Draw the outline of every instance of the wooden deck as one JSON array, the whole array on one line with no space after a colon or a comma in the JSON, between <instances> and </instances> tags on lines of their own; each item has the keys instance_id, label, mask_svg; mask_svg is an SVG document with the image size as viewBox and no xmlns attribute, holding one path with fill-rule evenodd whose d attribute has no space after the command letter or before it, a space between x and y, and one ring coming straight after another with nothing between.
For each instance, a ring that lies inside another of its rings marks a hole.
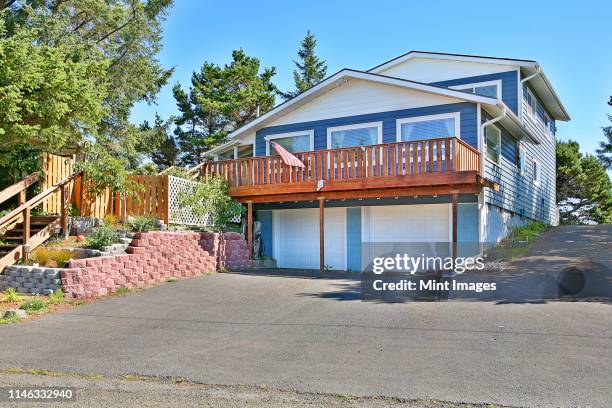
<instances>
[{"instance_id":1,"label":"wooden deck","mask_svg":"<svg viewBox=\"0 0 612 408\"><path fill-rule=\"evenodd\" d=\"M452 192L478 192L482 186L480 174L480 155L478 151L458 138L453 137L324 150L311 151L294 154L306 165L305 169L286 166L278 156L265 156L203 163L199 174L205 179L214 174L219 174L227 180L231 196L242 202L259 202L301 200L309 200L323 197L327 199L422 194L441 194Z\"/></svg>"}]
</instances>

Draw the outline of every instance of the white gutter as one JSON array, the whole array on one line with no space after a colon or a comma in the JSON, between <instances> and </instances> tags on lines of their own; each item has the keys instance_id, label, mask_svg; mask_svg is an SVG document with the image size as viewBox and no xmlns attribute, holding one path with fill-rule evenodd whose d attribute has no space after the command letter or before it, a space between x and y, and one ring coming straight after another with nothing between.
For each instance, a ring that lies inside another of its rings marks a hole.
<instances>
[{"instance_id":1,"label":"white gutter","mask_svg":"<svg viewBox=\"0 0 612 408\"><path fill-rule=\"evenodd\" d=\"M480 174L484 177L484 165L486 158L486 140L485 133L486 127L495 123L501 120L507 116L507 109L504 105L501 115L497 117L491 119L481 124L480 132L482 139L481 146L483 146L482 152L483 156L480 162ZM501 145L501 139L500 142Z\"/></svg>"},{"instance_id":2,"label":"white gutter","mask_svg":"<svg viewBox=\"0 0 612 408\"><path fill-rule=\"evenodd\" d=\"M536 72L528 76L521 80L520 84L522 85L526 82L532 79L541 73L541 67L538 65L536 65ZM522 90L521 91L522 93Z\"/></svg>"}]
</instances>

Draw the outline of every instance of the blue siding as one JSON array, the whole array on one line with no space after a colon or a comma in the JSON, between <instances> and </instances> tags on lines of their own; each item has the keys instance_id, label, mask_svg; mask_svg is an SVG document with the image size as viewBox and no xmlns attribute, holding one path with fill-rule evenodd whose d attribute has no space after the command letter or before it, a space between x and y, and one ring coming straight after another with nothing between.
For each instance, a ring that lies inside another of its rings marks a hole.
<instances>
[{"instance_id":1,"label":"blue siding","mask_svg":"<svg viewBox=\"0 0 612 408\"><path fill-rule=\"evenodd\" d=\"M460 203L458 206L458 212L457 216L458 220L458 242L469 243L475 243L479 242L479 220L478 203Z\"/></svg>"},{"instance_id":2,"label":"blue siding","mask_svg":"<svg viewBox=\"0 0 612 408\"><path fill-rule=\"evenodd\" d=\"M314 150L327 149L327 128L338 126L379 121L383 121L383 143L396 142L396 120L403 118L446 113L460 112L461 122L461 138L477 149L477 114L476 104L466 102L409 109L384 112L313 121L282 125L263 128L256 132L256 156L264 156L266 152L265 136L282 133L299 131L314 130Z\"/></svg>"},{"instance_id":3,"label":"blue siding","mask_svg":"<svg viewBox=\"0 0 612 408\"><path fill-rule=\"evenodd\" d=\"M361 271L361 208L359 207L347 208L346 217L347 215L347 234L346 232L347 240L347 246L346 250L347 258L347 270L355 272Z\"/></svg>"},{"instance_id":4,"label":"blue siding","mask_svg":"<svg viewBox=\"0 0 612 408\"><path fill-rule=\"evenodd\" d=\"M433 85L446 87L481 82L496 80L502 80L502 100L514 113L518 115L519 108L518 81L518 76L517 71L509 71L506 72L491 74L469 77L437 82L431 83Z\"/></svg>"},{"instance_id":5,"label":"blue siding","mask_svg":"<svg viewBox=\"0 0 612 408\"><path fill-rule=\"evenodd\" d=\"M272 211L255 211L255 219L261 223L261 232L263 244L263 252L265 256L272 257L273 234L272 225Z\"/></svg>"}]
</instances>

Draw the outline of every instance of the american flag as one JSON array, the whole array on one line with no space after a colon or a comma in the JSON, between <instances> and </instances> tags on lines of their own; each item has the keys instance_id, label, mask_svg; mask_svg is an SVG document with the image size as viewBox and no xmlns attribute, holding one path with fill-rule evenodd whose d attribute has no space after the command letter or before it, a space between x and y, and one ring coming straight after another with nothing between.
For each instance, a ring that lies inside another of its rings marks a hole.
<instances>
[{"instance_id":1,"label":"american flag","mask_svg":"<svg viewBox=\"0 0 612 408\"><path fill-rule=\"evenodd\" d=\"M284 163L289 166L305 168L304 163L280 145L274 142L270 141L270 144L280 156Z\"/></svg>"}]
</instances>

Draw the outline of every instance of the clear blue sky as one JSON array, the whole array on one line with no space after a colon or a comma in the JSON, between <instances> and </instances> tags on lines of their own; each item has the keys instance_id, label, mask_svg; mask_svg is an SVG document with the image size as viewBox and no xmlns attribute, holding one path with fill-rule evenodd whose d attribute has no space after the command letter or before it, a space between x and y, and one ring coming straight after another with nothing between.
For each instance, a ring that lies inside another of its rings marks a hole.
<instances>
[{"instance_id":1,"label":"clear blue sky","mask_svg":"<svg viewBox=\"0 0 612 408\"><path fill-rule=\"evenodd\" d=\"M602 138L601 127L608 124L607 116L612 110L606 103L612 92L612 63L610 19L612 12L612 0L599 0L587 2L550 0L501 2L481 1L390 1L380 0L358 1L289 1L238 1L177 0L165 24L163 47L160 58L164 65L176 67L175 75L159 95L157 105L139 105L133 110L132 119L136 124L146 119L151 121L157 111L165 118L177 113L171 90L172 85L178 82L187 88L191 74L206 61L224 64L230 61L232 49L243 48L249 55L258 57L264 66L276 66L275 82L282 90L293 89L292 73L299 43L308 28L314 32L318 41L318 54L328 62L328 75L346 67L364 70L411 50L420 50L530 59L539 61L572 117L572 122L558 122L558 137L564 140L570 138L580 141L582 151L593 152Z\"/></svg>"}]
</instances>

